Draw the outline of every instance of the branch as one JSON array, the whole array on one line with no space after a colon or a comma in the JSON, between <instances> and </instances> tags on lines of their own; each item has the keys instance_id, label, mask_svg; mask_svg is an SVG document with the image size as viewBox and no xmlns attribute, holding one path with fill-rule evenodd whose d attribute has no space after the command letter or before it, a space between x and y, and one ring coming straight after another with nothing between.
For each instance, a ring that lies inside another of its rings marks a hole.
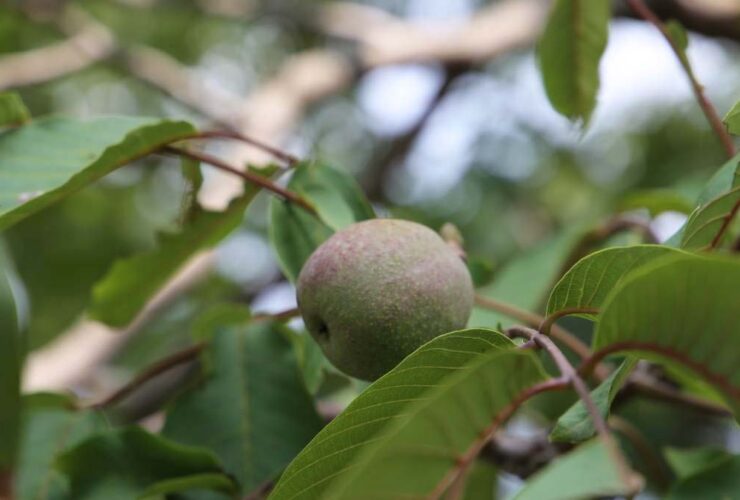
<instances>
[{"instance_id":1,"label":"branch","mask_svg":"<svg viewBox=\"0 0 740 500\"><path fill-rule=\"evenodd\" d=\"M290 166L294 166L301 162L300 158L265 143L259 140L237 132L231 131L224 131L215 130L199 132L197 135L190 137L190 139L206 139L211 138L234 139L253 146L266 152L278 159L282 160Z\"/></svg>"},{"instance_id":2,"label":"branch","mask_svg":"<svg viewBox=\"0 0 740 500\"><path fill-rule=\"evenodd\" d=\"M521 309L513 305L491 298L476 294L475 297L475 303L479 306L493 310L501 313L523 323L532 328L540 328L541 325L546 322L547 318L535 313ZM565 345L583 359L588 359L592 354L589 347L571 332L555 324L551 324L549 332L551 336ZM609 376L609 370L605 365L601 365L596 368L595 375L599 380L603 380Z\"/></svg>"},{"instance_id":3,"label":"branch","mask_svg":"<svg viewBox=\"0 0 740 500\"><path fill-rule=\"evenodd\" d=\"M688 29L706 36L724 38L740 42L740 5L734 0L699 1L695 0L648 0L647 5L662 20L675 19ZM641 19L627 4L626 0L617 0L614 11L616 16L629 17Z\"/></svg>"},{"instance_id":4,"label":"branch","mask_svg":"<svg viewBox=\"0 0 740 500\"><path fill-rule=\"evenodd\" d=\"M256 174L247 170L240 170L232 166L217 158L204 153L184 149L172 146L165 146L162 150L169 153L190 158L207 164L241 178L255 185L272 192L280 196L286 200L300 206L315 215L317 213L315 208L306 200L300 196L277 185L266 178Z\"/></svg>"},{"instance_id":5,"label":"branch","mask_svg":"<svg viewBox=\"0 0 740 500\"><path fill-rule=\"evenodd\" d=\"M107 397L96 403L86 406L90 409L101 409L112 405L124 399L145 383L179 365L195 360L200 354L206 346L202 341L159 361L147 368L122 387Z\"/></svg>"},{"instance_id":6,"label":"branch","mask_svg":"<svg viewBox=\"0 0 740 500\"><path fill-rule=\"evenodd\" d=\"M0 90L36 84L56 79L83 69L114 54L117 48L115 38L105 26L99 23L89 23L83 20L79 10L66 11L59 24L75 29L75 33L63 41L39 48L3 56L0 60Z\"/></svg>"},{"instance_id":7,"label":"branch","mask_svg":"<svg viewBox=\"0 0 740 500\"><path fill-rule=\"evenodd\" d=\"M192 361L198 358L208 344L204 342L199 342L158 361L146 368L134 377L131 381L98 402L89 405L85 408L98 409L111 406L123 400L149 381L178 366ZM258 314L251 317L251 321L273 321L284 322L294 317L300 312L295 308L276 313L270 313Z\"/></svg>"},{"instance_id":8,"label":"branch","mask_svg":"<svg viewBox=\"0 0 740 500\"><path fill-rule=\"evenodd\" d=\"M725 376L710 371L706 366L692 359L685 354L664 346L654 343L635 340L628 340L612 344L596 352L589 358L584 360L578 371L582 375L587 374L603 359L612 354L623 351L629 351L633 350L653 352L677 361L698 373L712 383L720 387L735 399L740 399L740 388L735 387Z\"/></svg>"},{"instance_id":9,"label":"branch","mask_svg":"<svg viewBox=\"0 0 740 500\"><path fill-rule=\"evenodd\" d=\"M717 233L712 240L707 249L714 249L718 247L724 235L725 235L731 224L731 223L740 210L740 199L738 199L728 214L723 218L723 222L720 228Z\"/></svg>"},{"instance_id":10,"label":"branch","mask_svg":"<svg viewBox=\"0 0 740 500\"><path fill-rule=\"evenodd\" d=\"M456 480L460 474L464 473L504 422L525 402L536 395L544 392L565 389L569 385L568 381L562 378L552 378L533 386L524 391L497 415L489 426L481 432L479 436L461 456L456 460L456 464L449 471L439 482L428 498L439 498Z\"/></svg>"},{"instance_id":11,"label":"branch","mask_svg":"<svg viewBox=\"0 0 740 500\"><path fill-rule=\"evenodd\" d=\"M551 314L544 318L538 328L539 331L544 335L550 335L550 331L557 320L575 314L599 314L599 308L585 307L571 307L562 309Z\"/></svg>"},{"instance_id":12,"label":"branch","mask_svg":"<svg viewBox=\"0 0 740 500\"><path fill-rule=\"evenodd\" d=\"M599 411L591 395L587 385L557 346L548 337L533 329L524 327L513 327L506 330L508 335L522 337L534 342L547 352L558 368L563 379L572 386L584 404L590 416L596 430L605 447L618 469L622 480L627 486L635 491L639 491L642 482L640 477L632 471L626 459L611 434L604 418Z\"/></svg>"},{"instance_id":13,"label":"branch","mask_svg":"<svg viewBox=\"0 0 740 500\"><path fill-rule=\"evenodd\" d=\"M420 62L460 63L480 63L516 49L531 46L535 41L545 21L548 9L547 3L539 0L504 0L477 11L468 21L453 25L444 22L422 25L401 20L381 10L344 2L329 5L322 10L319 18L322 27L327 33L358 43L357 52L362 66L368 68L386 65Z\"/></svg>"},{"instance_id":14,"label":"branch","mask_svg":"<svg viewBox=\"0 0 740 500\"><path fill-rule=\"evenodd\" d=\"M703 87L699 82L696 77L685 53L671 34L665 25L645 3L643 0L628 0L630 7L646 21L654 25L660 32L669 44L671 48L676 55L681 65L689 80L697 101L706 117L710 125L722 144L728 157L732 158L735 154L735 149L733 141L716 110L709 100L705 96Z\"/></svg>"}]
</instances>

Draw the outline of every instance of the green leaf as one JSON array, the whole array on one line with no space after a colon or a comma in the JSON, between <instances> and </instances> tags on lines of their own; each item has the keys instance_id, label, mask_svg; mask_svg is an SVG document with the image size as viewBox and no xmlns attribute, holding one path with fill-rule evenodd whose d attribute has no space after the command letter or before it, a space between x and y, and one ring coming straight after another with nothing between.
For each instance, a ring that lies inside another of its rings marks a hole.
<instances>
[{"instance_id":1,"label":"green leaf","mask_svg":"<svg viewBox=\"0 0 740 500\"><path fill-rule=\"evenodd\" d=\"M496 331L484 329L469 329L443 335L432 340L407 357L395 368L372 384L312 440L284 472L270 498L275 499L323 497L339 475L350 472L350 464L355 462L365 449L387 436L390 429L408 414L413 403L424 400L437 388L449 387L447 380L478 359L508 350L514 346L511 340ZM481 387L500 388L505 392L519 383L519 377L509 377L517 371L512 371L505 377L507 384L492 384L482 377L475 381L479 401L470 395L451 404L450 408L463 406L468 408L482 402L488 404ZM526 379L530 369L524 366L521 376ZM409 485L417 477L409 472ZM530 357L521 363L528 366ZM445 427L458 428L446 422ZM341 498L355 498L347 494ZM440 434L435 429L430 435ZM373 471L372 478L380 475ZM430 463L425 459L419 463ZM468 388L458 394L472 389Z\"/></svg>"},{"instance_id":2,"label":"green leaf","mask_svg":"<svg viewBox=\"0 0 740 500\"><path fill-rule=\"evenodd\" d=\"M157 248L116 262L104 278L94 286L89 313L91 317L112 326L120 327L128 324L165 283L197 252L214 246L238 227L242 220L246 209L259 191L255 186L247 185L243 194L232 201L224 212L212 212L198 209L193 218L178 234L162 234Z\"/></svg>"},{"instance_id":3,"label":"green leaf","mask_svg":"<svg viewBox=\"0 0 740 500\"><path fill-rule=\"evenodd\" d=\"M30 113L23 102L20 96L14 92L5 92L0 94L0 127L14 126L21 125L31 120L31 116Z\"/></svg>"},{"instance_id":4,"label":"green leaf","mask_svg":"<svg viewBox=\"0 0 740 500\"><path fill-rule=\"evenodd\" d=\"M52 117L37 120L26 126L0 134L0 230L6 228L75 192L119 167L154 151L163 145L186 137L194 132L193 126L185 122L146 118L122 117L106 117L83 121L70 118Z\"/></svg>"},{"instance_id":5,"label":"green leaf","mask_svg":"<svg viewBox=\"0 0 740 500\"><path fill-rule=\"evenodd\" d=\"M627 195L621 202L619 206L621 211L626 211L644 208L648 210L650 216L654 217L664 212L670 211L688 214L694 209L692 203L680 194L674 191L666 189L653 189L634 192Z\"/></svg>"},{"instance_id":6,"label":"green leaf","mask_svg":"<svg viewBox=\"0 0 740 500\"><path fill-rule=\"evenodd\" d=\"M270 218L270 240L277 254L281 268L288 279L295 282L304 263L315 249L337 230L355 222L375 217L374 212L354 180L348 174L319 163L302 163L297 168L286 188L298 193L312 203L319 215L319 219L302 208L288 202L275 198L271 201Z\"/></svg>"},{"instance_id":7,"label":"green leaf","mask_svg":"<svg viewBox=\"0 0 740 500\"><path fill-rule=\"evenodd\" d=\"M672 500L717 499L731 499L740 497L740 456L736 455L720 461L712 466L702 470L696 474L679 480L670 490L666 498Z\"/></svg>"},{"instance_id":8,"label":"green leaf","mask_svg":"<svg viewBox=\"0 0 740 500\"><path fill-rule=\"evenodd\" d=\"M630 493L630 488L622 480L619 470L600 440L593 440L579 446L567 454L555 460L527 481L523 489L515 496L513 500L573 500L609 496L618 496Z\"/></svg>"},{"instance_id":9,"label":"green leaf","mask_svg":"<svg viewBox=\"0 0 740 500\"><path fill-rule=\"evenodd\" d=\"M339 230L355 222L375 218L375 213L360 187L352 177L345 172L317 162L309 162L298 165L289 185L291 189L310 201L315 207L321 220L328 226L334 230Z\"/></svg>"},{"instance_id":10,"label":"green leaf","mask_svg":"<svg viewBox=\"0 0 740 500\"><path fill-rule=\"evenodd\" d=\"M276 323L260 322L250 326L230 324L216 331L205 353L210 372L202 384L179 398L169 413L163 432L165 436L186 444L203 446L211 450L220 458L228 472L237 478L243 493L249 492L263 482L276 476L321 428L322 423L301 379L292 345Z\"/></svg>"},{"instance_id":11,"label":"green leaf","mask_svg":"<svg viewBox=\"0 0 740 500\"><path fill-rule=\"evenodd\" d=\"M595 252L583 258L572 267L553 288L548 302L547 315L569 308L599 308L610 291L631 271L655 259L671 254L680 255L685 253L678 250L658 245L637 245L625 247L614 247ZM578 315L593 319L596 315L588 313L583 313Z\"/></svg>"},{"instance_id":12,"label":"green leaf","mask_svg":"<svg viewBox=\"0 0 740 500\"><path fill-rule=\"evenodd\" d=\"M65 476L52 466L64 450L75 446L93 434L105 430L108 426L102 414L96 412L75 410L75 402L66 396L46 393L23 396L24 411L22 439L15 485L16 492L19 500L32 500L52 498L61 498L67 495L69 486Z\"/></svg>"},{"instance_id":13,"label":"green leaf","mask_svg":"<svg viewBox=\"0 0 740 500\"><path fill-rule=\"evenodd\" d=\"M556 0L543 34L537 46L537 53L546 92L551 103L558 112L572 120L582 120L586 125L595 106L599 85L599 63L607 43L610 14L610 2L606 0Z\"/></svg>"},{"instance_id":14,"label":"green leaf","mask_svg":"<svg viewBox=\"0 0 740 500\"><path fill-rule=\"evenodd\" d=\"M731 190L733 187L740 186L740 153L738 155L726 162L710 179L705 186L697 201L698 205L702 206L721 195Z\"/></svg>"},{"instance_id":15,"label":"green leaf","mask_svg":"<svg viewBox=\"0 0 740 500\"><path fill-rule=\"evenodd\" d=\"M139 497L151 488L162 488L163 481L192 481L194 475L200 479L196 487L202 487L206 484L215 486L222 491L234 492L234 485L223 472L218 461L209 451L172 442L160 436L149 433L138 427L131 427L93 436L62 455L57 459L57 466L70 480L70 497L79 500L128 500ZM226 481L216 483L211 480L203 481L204 473L209 478L214 474L220 474Z\"/></svg>"},{"instance_id":16,"label":"green leaf","mask_svg":"<svg viewBox=\"0 0 740 500\"><path fill-rule=\"evenodd\" d=\"M701 471L714 466L720 462L728 459L732 456L724 449L709 447L704 447L700 448L683 449L677 448L666 448L664 451L665 458L678 478L681 479L691 476Z\"/></svg>"},{"instance_id":17,"label":"green leaf","mask_svg":"<svg viewBox=\"0 0 740 500\"><path fill-rule=\"evenodd\" d=\"M736 321L740 307L740 260L714 256L710 257L686 255L662 258L635 270L619 284L605 300L592 344L595 350L607 349L611 352L630 352L645 358L669 363L690 369L717 389L736 412L740 407L740 364L738 360L740 341L740 324Z\"/></svg>"},{"instance_id":18,"label":"green leaf","mask_svg":"<svg viewBox=\"0 0 740 500\"><path fill-rule=\"evenodd\" d=\"M447 489L458 473L462 473L466 457L473 459L495 431L516 407L516 402L528 389L547 377L534 353L512 349L480 355L422 397L405 408L401 414L391 413L395 420L375 440L364 447L348 469L339 475L326 494L328 498L368 499L373 498L435 498ZM408 382L414 383L414 378L409 377Z\"/></svg>"},{"instance_id":19,"label":"green leaf","mask_svg":"<svg viewBox=\"0 0 740 500\"><path fill-rule=\"evenodd\" d=\"M740 101L738 101L731 109L723 119L729 133L736 135L740 135Z\"/></svg>"},{"instance_id":20,"label":"green leaf","mask_svg":"<svg viewBox=\"0 0 740 500\"><path fill-rule=\"evenodd\" d=\"M0 246L0 472L12 468L16 461L19 443L19 438L21 407L20 382L24 342L20 328L15 299L11 281L13 277L10 262L4 251L4 247Z\"/></svg>"},{"instance_id":21,"label":"green leaf","mask_svg":"<svg viewBox=\"0 0 740 500\"><path fill-rule=\"evenodd\" d=\"M579 231L567 231L526 252L499 271L493 283L477 291L479 294L506 302L526 310L535 310L539 309L553 283L559 276L564 260L576 241L583 233ZM482 327L499 325L509 326L514 323L509 317L497 312L481 308L475 308L467 326L474 327Z\"/></svg>"},{"instance_id":22,"label":"green leaf","mask_svg":"<svg viewBox=\"0 0 740 500\"><path fill-rule=\"evenodd\" d=\"M689 218L685 225L681 244L683 248L699 249L711 245L723 226L729 223L728 219L732 220L740 209L740 185L696 209ZM718 241L716 245L720 245L723 241Z\"/></svg>"},{"instance_id":23,"label":"green leaf","mask_svg":"<svg viewBox=\"0 0 740 500\"><path fill-rule=\"evenodd\" d=\"M700 208L716 198L727 193L734 187L740 186L740 153L723 165L710 179L704 187L697 200L698 207L693 212L698 212ZM686 223L664 244L674 247L680 246L685 234L687 225Z\"/></svg>"},{"instance_id":24,"label":"green leaf","mask_svg":"<svg viewBox=\"0 0 740 500\"><path fill-rule=\"evenodd\" d=\"M558 419L550 435L550 440L558 442L580 442L589 439L595 435L595 430L592 419L582 401L578 400ZM633 358L628 358L605 380L595 389L590 393L601 415L606 419L609 415L611 404L622 386L629 376L637 361Z\"/></svg>"}]
</instances>

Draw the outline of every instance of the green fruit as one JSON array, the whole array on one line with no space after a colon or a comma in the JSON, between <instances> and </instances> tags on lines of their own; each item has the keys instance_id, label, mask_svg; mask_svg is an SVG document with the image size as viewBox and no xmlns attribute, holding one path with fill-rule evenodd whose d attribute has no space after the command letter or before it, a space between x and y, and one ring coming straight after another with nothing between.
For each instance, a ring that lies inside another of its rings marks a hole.
<instances>
[{"instance_id":1,"label":"green fruit","mask_svg":"<svg viewBox=\"0 0 740 500\"><path fill-rule=\"evenodd\" d=\"M468 270L458 254L433 231L417 223L391 219L375 219L354 224L336 233L314 251L302 269L297 284L298 305L307 328L326 356L337 368L351 376L373 381L388 371L422 344L441 334L465 327L473 306L473 286Z\"/></svg>"}]
</instances>

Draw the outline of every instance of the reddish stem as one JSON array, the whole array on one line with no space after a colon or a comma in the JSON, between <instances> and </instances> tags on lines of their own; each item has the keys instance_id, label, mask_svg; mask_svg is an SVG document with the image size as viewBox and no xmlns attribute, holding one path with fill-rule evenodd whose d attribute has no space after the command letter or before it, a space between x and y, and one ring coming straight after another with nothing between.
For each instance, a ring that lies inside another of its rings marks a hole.
<instances>
[{"instance_id":1,"label":"reddish stem","mask_svg":"<svg viewBox=\"0 0 740 500\"><path fill-rule=\"evenodd\" d=\"M737 214L740 210L740 198L734 205L731 210L724 218L722 225L710 244L708 249L713 249L717 248L721 241L724 235L728 229L731 223Z\"/></svg>"},{"instance_id":2,"label":"reddish stem","mask_svg":"<svg viewBox=\"0 0 740 500\"><path fill-rule=\"evenodd\" d=\"M703 87L698 81L682 49L678 45L660 18L641 0L628 0L630 7L642 18L656 27L667 41L678 58L680 63L690 82L694 94L710 125L722 144L729 158L735 156L735 147L732 138L725 127L715 108L707 98L704 93Z\"/></svg>"},{"instance_id":3,"label":"reddish stem","mask_svg":"<svg viewBox=\"0 0 740 500\"><path fill-rule=\"evenodd\" d=\"M202 131L190 137L193 139L206 139L210 138L225 139L234 139L253 146L264 151L277 158L287 163L288 165L293 166L301 161L298 157L267 144L259 140L235 131L221 130L213 130L209 131Z\"/></svg>"},{"instance_id":4,"label":"reddish stem","mask_svg":"<svg viewBox=\"0 0 740 500\"><path fill-rule=\"evenodd\" d=\"M300 206L316 216L316 209L306 200L298 195L279 186L267 179L251 172L240 170L228 164L217 158L204 153L179 148L171 146L165 146L163 150L180 156L184 156L192 159L206 163L214 167L240 177L260 187L277 194L287 200Z\"/></svg>"}]
</instances>

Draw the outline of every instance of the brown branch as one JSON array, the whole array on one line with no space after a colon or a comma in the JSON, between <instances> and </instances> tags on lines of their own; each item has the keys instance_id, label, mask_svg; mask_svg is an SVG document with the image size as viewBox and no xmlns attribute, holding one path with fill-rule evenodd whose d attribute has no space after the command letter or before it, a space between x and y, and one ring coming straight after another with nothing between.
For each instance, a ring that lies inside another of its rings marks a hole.
<instances>
[{"instance_id":1,"label":"brown branch","mask_svg":"<svg viewBox=\"0 0 740 500\"><path fill-rule=\"evenodd\" d=\"M669 44L671 48L676 55L681 65L689 80L696 99L713 130L723 146L729 158L735 156L735 149L733 141L716 110L712 104L705 95L703 86L699 82L691 66L685 53L678 43L673 37L665 25L646 4L643 0L628 0L630 7L641 17L646 21L654 25L660 32Z\"/></svg>"},{"instance_id":2,"label":"brown branch","mask_svg":"<svg viewBox=\"0 0 740 500\"><path fill-rule=\"evenodd\" d=\"M731 382L723 375L711 372L706 366L692 359L685 354L656 343L633 340L626 340L628 341L617 342L606 347L596 352L589 358L584 360L578 371L582 375L588 374L601 360L612 354L623 351L632 351L632 350L653 352L673 359L692 369L712 383L720 387L735 399L740 401L740 388L733 386Z\"/></svg>"},{"instance_id":3,"label":"brown branch","mask_svg":"<svg viewBox=\"0 0 740 500\"><path fill-rule=\"evenodd\" d=\"M712 240L709 246L709 249L713 249L717 248L726 232L730 226L732 221L740 210L740 199L738 199L728 214L724 218L723 222L720 228L717 233Z\"/></svg>"},{"instance_id":4,"label":"brown branch","mask_svg":"<svg viewBox=\"0 0 740 500\"><path fill-rule=\"evenodd\" d=\"M599 314L599 308L585 307L569 307L552 313L543 319L538 329L543 335L550 335L550 331L557 320L575 314Z\"/></svg>"},{"instance_id":5,"label":"brown branch","mask_svg":"<svg viewBox=\"0 0 740 500\"><path fill-rule=\"evenodd\" d=\"M491 298L476 294L475 297L475 303L479 306L499 312L514 319L523 323L532 328L539 328L546 320L546 318L538 314L521 309L513 305ZM562 343L583 359L589 358L592 353L588 346L572 333L556 324L550 326L550 335L557 340ZM600 365L595 372L596 377L600 380L607 378L610 370L605 365Z\"/></svg>"},{"instance_id":6,"label":"brown branch","mask_svg":"<svg viewBox=\"0 0 740 500\"><path fill-rule=\"evenodd\" d=\"M136 376L129 382L113 393L99 402L87 406L87 408L94 409L99 409L111 406L124 399L145 383L177 366L191 361L197 358L207 345L202 342L193 345L170 356L159 361L147 368Z\"/></svg>"},{"instance_id":7,"label":"brown branch","mask_svg":"<svg viewBox=\"0 0 740 500\"><path fill-rule=\"evenodd\" d=\"M664 383L644 373L634 372L630 377L618 396L620 399L626 397L632 392L636 392L651 397L651 398L682 406L691 408L712 415L723 417L732 417L732 413L726 408L707 400L699 398L690 394L685 394L677 391L674 386Z\"/></svg>"},{"instance_id":8,"label":"brown branch","mask_svg":"<svg viewBox=\"0 0 740 500\"><path fill-rule=\"evenodd\" d=\"M238 132L232 131L216 130L199 132L197 135L191 137L191 139L198 139L217 138L232 139L240 141L258 148L285 162L290 166L294 166L301 162L300 158L265 143L259 140Z\"/></svg>"},{"instance_id":9,"label":"brown branch","mask_svg":"<svg viewBox=\"0 0 740 500\"><path fill-rule=\"evenodd\" d=\"M717 1L675 0L648 0L647 3L650 9L662 20L675 19L688 29L709 37L720 38L725 38L736 41L740 41L740 5L733 0ZM626 0L617 0L614 11L615 16L628 17L643 20L627 4Z\"/></svg>"},{"instance_id":10,"label":"brown branch","mask_svg":"<svg viewBox=\"0 0 740 500\"><path fill-rule=\"evenodd\" d=\"M286 200L300 206L312 214L317 215L316 209L306 200L300 196L277 185L264 177L260 176L249 171L240 170L213 156L203 153L172 146L165 146L162 150L176 155L190 158L210 165L221 170L232 174L280 196Z\"/></svg>"},{"instance_id":11,"label":"brown branch","mask_svg":"<svg viewBox=\"0 0 740 500\"><path fill-rule=\"evenodd\" d=\"M546 391L561 390L568 387L569 382L562 378L553 378L532 386L524 391L508 405L497 414L491 424L482 431L479 436L457 460L455 464L439 482L427 498L436 499L440 497L470 465L504 422L526 401L536 395Z\"/></svg>"},{"instance_id":12,"label":"brown branch","mask_svg":"<svg viewBox=\"0 0 740 500\"><path fill-rule=\"evenodd\" d=\"M550 338L531 328L517 326L507 329L507 334L517 337L522 337L533 341L539 346L546 351L558 368L562 377L576 392L586 408L599 437L618 469L621 479L628 488L637 492L641 486L642 482L639 476L630 467L620 448L613 438L604 418L599 411L590 393L589 388L573 366Z\"/></svg>"},{"instance_id":13,"label":"brown branch","mask_svg":"<svg viewBox=\"0 0 740 500\"><path fill-rule=\"evenodd\" d=\"M192 361L197 358L200 354L207 346L207 342L199 342L158 361L138 374L129 382L99 402L86 406L89 408L98 409L110 406L119 402L131 394L147 382L172 369L182 364ZM294 317L299 314L298 308L294 308L276 313L268 314L258 314L251 317L251 321L266 321L270 320L279 321L286 321Z\"/></svg>"}]
</instances>

